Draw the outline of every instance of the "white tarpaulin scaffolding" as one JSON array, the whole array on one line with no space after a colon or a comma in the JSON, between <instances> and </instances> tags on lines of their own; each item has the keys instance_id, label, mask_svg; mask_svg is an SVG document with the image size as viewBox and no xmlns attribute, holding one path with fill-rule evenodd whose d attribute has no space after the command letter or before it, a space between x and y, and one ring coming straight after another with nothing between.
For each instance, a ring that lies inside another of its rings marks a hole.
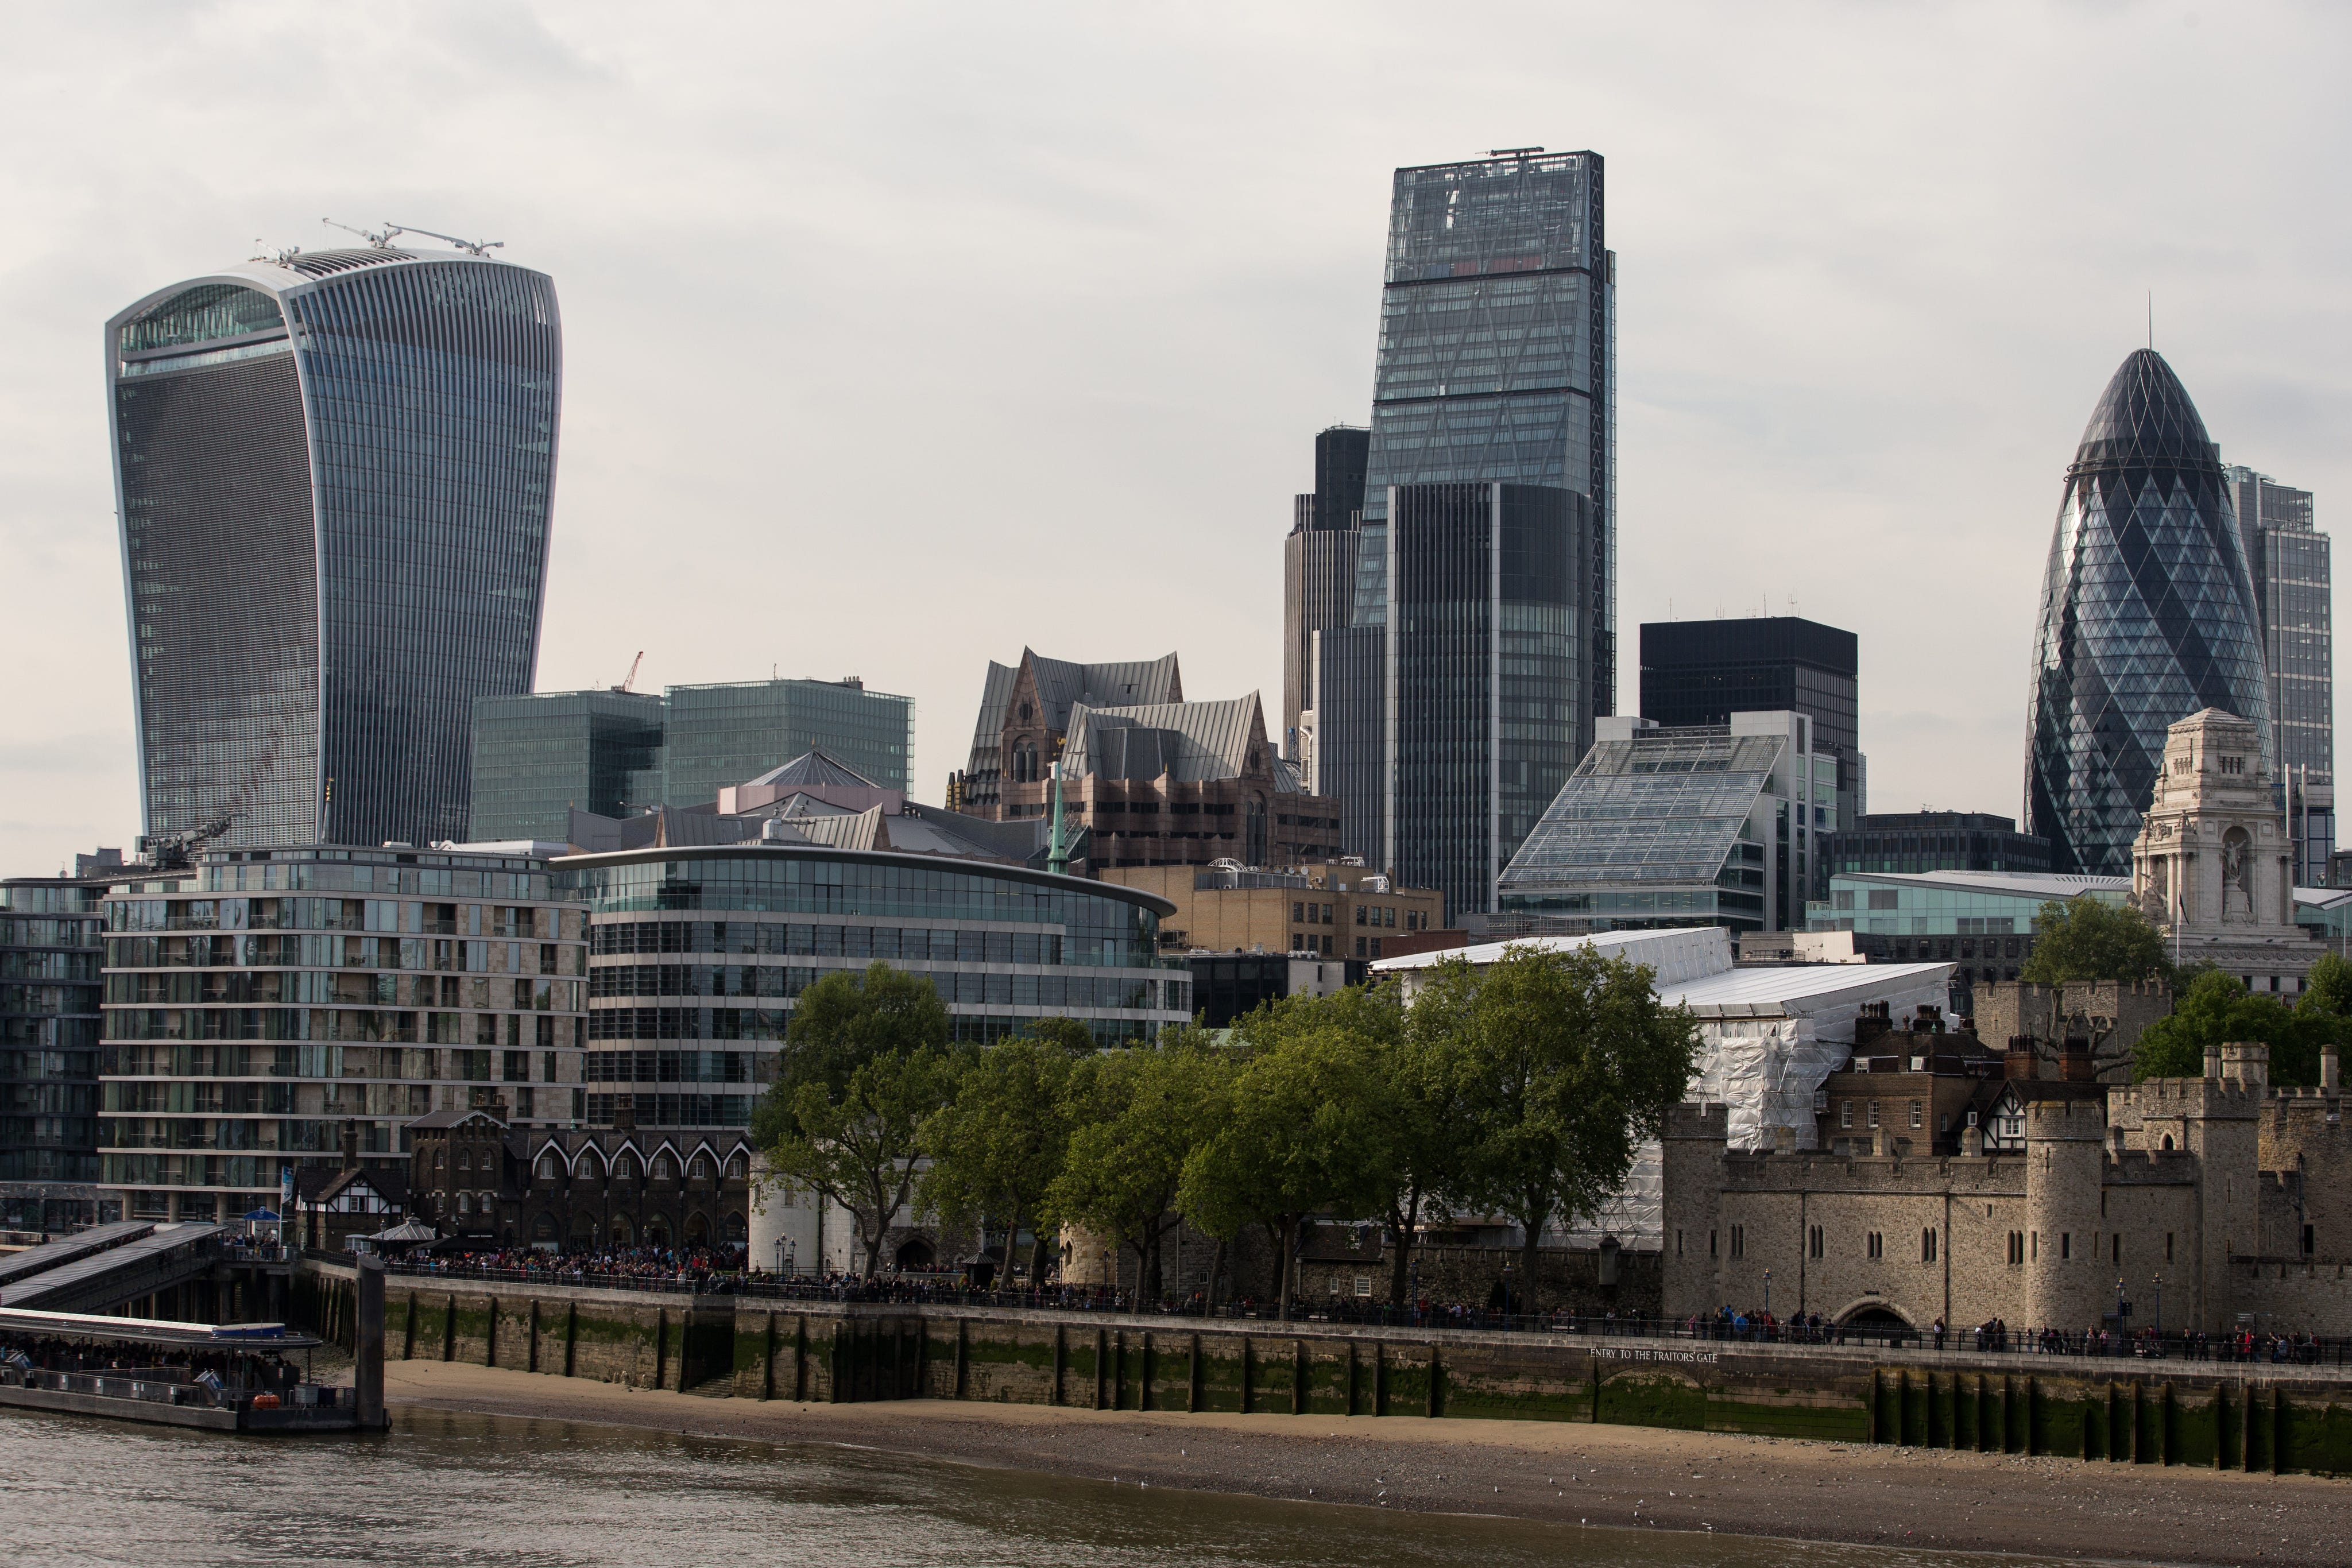
<instances>
[{"instance_id":1,"label":"white tarpaulin scaffolding","mask_svg":"<svg viewBox=\"0 0 2352 1568\"><path fill-rule=\"evenodd\" d=\"M1732 1147L1753 1150L1770 1145L1773 1128L1790 1128L1800 1150L1816 1146L1813 1094L1850 1057L1856 1017L1864 1004L1885 1002L1895 1029L1904 1029L1922 1006L1945 1007L1951 966L1946 964L1783 965L1735 968L1727 932L1709 928L1605 934L1594 937L1541 938L1531 944L1552 947L1590 944L1656 968L1661 999L1690 1008L1699 1024L1700 1053L1687 1099L1727 1105ZM1572 1245L1597 1245L1602 1235L1613 1235L1622 1245L1646 1250L1663 1245L1662 1195L1658 1145L1644 1145L1622 1192L1601 1214L1568 1233ZM1417 967L1451 956L1492 960L1505 944L1458 954L1431 954L1376 964L1375 971Z\"/></svg>"}]
</instances>

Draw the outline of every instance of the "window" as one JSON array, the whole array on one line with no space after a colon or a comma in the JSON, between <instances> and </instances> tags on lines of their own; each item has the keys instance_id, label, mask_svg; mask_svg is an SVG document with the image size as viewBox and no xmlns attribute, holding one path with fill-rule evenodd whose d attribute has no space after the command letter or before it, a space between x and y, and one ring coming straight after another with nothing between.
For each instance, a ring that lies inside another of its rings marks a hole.
<instances>
[{"instance_id":1,"label":"window","mask_svg":"<svg viewBox=\"0 0 2352 1568\"><path fill-rule=\"evenodd\" d=\"M1948 1134L1950 1130L1950 1117L1948 1113L1939 1113L1937 1130L1939 1134Z\"/></svg>"},{"instance_id":2,"label":"window","mask_svg":"<svg viewBox=\"0 0 2352 1568\"><path fill-rule=\"evenodd\" d=\"M1880 1104L1874 1101L1868 1103L1867 1110L1867 1126L1874 1131L1880 1126Z\"/></svg>"},{"instance_id":3,"label":"window","mask_svg":"<svg viewBox=\"0 0 2352 1568\"><path fill-rule=\"evenodd\" d=\"M1369 910L1369 906L1360 904L1355 907L1354 914L1354 923L1360 926L1366 925Z\"/></svg>"},{"instance_id":4,"label":"window","mask_svg":"<svg viewBox=\"0 0 2352 1568\"><path fill-rule=\"evenodd\" d=\"M1914 1131L1923 1128L1923 1111L1922 1103L1915 1100L1909 1103L1910 1126Z\"/></svg>"},{"instance_id":5,"label":"window","mask_svg":"<svg viewBox=\"0 0 2352 1568\"><path fill-rule=\"evenodd\" d=\"M1933 1227L1923 1229L1921 1237L1921 1261L1932 1264L1937 1260L1938 1246L1938 1234Z\"/></svg>"},{"instance_id":6,"label":"window","mask_svg":"<svg viewBox=\"0 0 2352 1568\"><path fill-rule=\"evenodd\" d=\"M2167 1264L2171 1263L2174 1260L2174 1233L2167 1232L2165 1239L2165 1254Z\"/></svg>"},{"instance_id":7,"label":"window","mask_svg":"<svg viewBox=\"0 0 2352 1568\"><path fill-rule=\"evenodd\" d=\"M1744 1258L1744 1226L1735 1225L1730 1228L1730 1256L1736 1260Z\"/></svg>"},{"instance_id":8,"label":"window","mask_svg":"<svg viewBox=\"0 0 2352 1568\"><path fill-rule=\"evenodd\" d=\"M1840 1126L1844 1129L1851 1129L1853 1124L1853 1112L1854 1103L1849 1100L1841 1102L1839 1109L1840 1114Z\"/></svg>"},{"instance_id":9,"label":"window","mask_svg":"<svg viewBox=\"0 0 2352 1568\"><path fill-rule=\"evenodd\" d=\"M1305 924L1305 904L1301 901L1294 901L1292 919L1294 924Z\"/></svg>"},{"instance_id":10,"label":"window","mask_svg":"<svg viewBox=\"0 0 2352 1568\"><path fill-rule=\"evenodd\" d=\"M2007 1263L2013 1267L2021 1266L2025 1260L2025 1239L2022 1232L2010 1231L2007 1238Z\"/></svg>"},{"instance_id":11,"label":"window","mask_svg":"<svg viewBox=\"0 0 2352 1568\"><path fill-rule=\"evenodd\" d=\"M1812 1259L1819 1260L1824 1256L1824 1228L1820 1226L1811 1226L1809 1230L1808 1246L1809 1254Z\"/></svg>"},{"instance_id":12,"label":"window","mask_svg":"<svg viewBox=\"0 0 2352 1568\"><path fill-rule=\"evenodd\" d=\"M2306 1256L2312 1256L2315 1250L2315 1227L2309 1223L2302 1226L2302 1252Z\"/></svg>"},{"instance_id":13,"label":"window","mask_svg":"<svg viewBox=\"0 0 2352 1568\"><path fill-rule=\"evenodd\" d=\"M1711 1229L1709 1233L1709 1254L1710 1258L1717 1257L1717 1232Z\"/></svg>"},{"instance_id":14,"label":"window","mask_svg":"<svg viewBox=\"0 0 2352 1568\"><path fill-rule=\"evenodd\" d=\"M1367 941L1365 937L1360 936L1355 939L1355 956L1360 958L1367 956Z\"/></svg>"},{"instance_id":15,"label":"window","mask_svg":"<svg viewBox=\"0 0 2352 1568\"><path fill-rule=\"evenodd\" d=\"M653 1174L654 1179L666 1181L673 1178L674 1166L670 1156L666 1154L656 1156L653 1166Z\"/></svg>"},{"instance_id":16,"label":"window","mask_svg":"<svg viewBox=\"0 0 2352 1568\"><path fill-rule=\"evenodd\" d=\"M2061 1239L2061 1252L2060 1256L2062 1261L2071 1260L2071 1233L2062 1233Z\"/></svg>"},{"instance_id":17,"label":"window","mask_svg":"<svg viewBox=\"0 0 2352 1568\"><path fill-rule=\"evenodd\" d=\"M2121 1235L2118 1231L2111 1236L2111 1262L2116 1265L2121 1265Z\"/></svg>"},{"instance_id":18,"label":"window","mask_svg":"<svg viewBox=\"0 0 2352 1568\"><path fill-rule=\"evenodd\" d=\"M704 1156L698 1154L689 1164L689 1178L699 1181L708 1179L709 1175L709 1160Z\"/></svg>"},{"instance_id":19,"label":"window","mask_svg":"<svg viewBox=\"0 0 2352 1568\"><path fill-rule=\"evenodd\" d=\"M730 1156L725 1163L724 1173L729 1179L741 1179L745 1174L745 1162L740 1155Z\"/></svg>"},{"instance_id":20,"label":"window","mask_svg":"<svg viewBox=\"0 0 2352 1568\"><path fill-rule=\"evenodd\" d=\"M1881 1260L1884 1255L1883 1233L1872 1231L1866 1235L1866 1256L1872 1260Z\"/></svg>"},{"instance_id":21,"label":"window","mask_svg":"<svg viewBox=\"0 0 2352 1568\"><path fill-rule=\"evenodd\" d=\"M2243 760L2242 757L2225 756L2220 758L2220 771L2226 775L2237 775L2242 773Z\"/></svg>"},{"instance_id":22,"label":"window","mask_svg":"<svg viewBox=\"0 0 2352 1568\"><path fill-rule=\"evenodd\" d=\"M1894 910L1898 907L1898 891L1892 889L1878 890L1874 889L1869 892L1868 908L1873 911Z\"/></svg>"},{"instance_id":23,"label":"window","mask_svg":"<svg viewBox=\"0 0 2352 1568\"><path fill-rule=\"evenodd\" d=\"M1360 1299L1368 1299L1371 1294L1371 1282L1369 1276L1355 1276L1354 1281L1354 1295Z\"/></svg>"},{"instance_id":24,"label":"window","mask_svg":"<svg viewBox=\"0 0 2352 1568\"><path fill-rule=\"evenodd\" d=\"M543 1180L554 1180L558 1173L558 1165L552 1154L542 1156L540 1162L538 1172L539 1177Z\"/></svg>"}]
</instances>

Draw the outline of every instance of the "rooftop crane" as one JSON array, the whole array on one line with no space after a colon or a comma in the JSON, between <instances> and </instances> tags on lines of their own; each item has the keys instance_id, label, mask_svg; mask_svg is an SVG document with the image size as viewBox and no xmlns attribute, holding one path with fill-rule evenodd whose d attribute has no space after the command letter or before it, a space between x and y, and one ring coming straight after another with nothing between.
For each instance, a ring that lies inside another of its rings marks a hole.
<instances>
[{"instance_id":1,"label":"rooftop crane","mask_svg":"<svg viewBox=\"0 0 2352 1568\"><path fill-rule=\"evenodd\" d=\"M390 249L393 238L407 231L387 223L381 230L372 231L347 225L330 218L321 218L322 225L354 234L366 240L373 248Z\"/></svg>"},{"instance_id":2,"label":"rooftop crane","mask_svg":"<svg viewBox=\"0 0 2352 1568\"><path fill-rule=\"evenodd\" d=\"M505 242L474 242L442 234L404 225L389 225L392 233L411 233L444 241L476 257L484 257L488 249L503 247Z\"/></svg>"},{"instance_id":3,"label":"rooftop crane","mask_svg":"<svg viewBox=\"0 0 2352 1568\"><path fill-rule=\"evenodd\" d=\"M625 694L631 692L644 655L644 651L640 650L636 654L623 683L614 688L614 691Z\"/></svg>"}]
</instances>

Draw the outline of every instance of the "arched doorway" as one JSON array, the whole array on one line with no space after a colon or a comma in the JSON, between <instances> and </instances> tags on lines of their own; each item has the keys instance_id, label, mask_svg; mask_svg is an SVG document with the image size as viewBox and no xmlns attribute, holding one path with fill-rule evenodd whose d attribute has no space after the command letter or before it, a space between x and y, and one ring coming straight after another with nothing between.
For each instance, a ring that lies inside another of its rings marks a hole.
<instances>
[{"instance_id":1,"label":"arched doorway","mask_svg":"<svg viewBox=\"0 0 2352 1568\"><path fill-rule=\"evenodd\" d=\"M722 1229L725 1239L731 1244L740 1245L746 1241L748 1234L747 1219L741 1213L730 1212L724 1218Z\"/></svg>"},{"instance_id":2,"label":"arched doorway","mask_svg":"<svg viewBox=\"0 0 2352 1568\"><path fill-rule=\"evenodd\" d=\"M927 1271L933 1268L936 1257L935 1249L929 1241L921 1238L915 1238L907 1241L898 1249L895 1260L896 1268L900 1271Z\"/></svg>"},{"instance_id":3,"label":"arched doorway","mask_svg":"<svg viewBox=\"0 0 2352 1568\"><path fill-rule=\"evenodd\" d=\"M625 1248L635 1244L635 1228L627 1215L615 1215L612 1221L609 1234L612 1246Z\"/></svg>"},{"instance_id":4,"label":"arched doorway","mask_svg":"<svg viewBox=\"0 0 2352 1568\"><path fill-rule=\"evenodd\" d=\"M698 1212L688 1215L686 1221L684 1232L686 1243L690 1247L707 1244L709 1237L709 1227L707 1218L702 1214Z\"/></svg>"},{"instance_id":5,"label":"arched doorway","mask_svg":"<svg viewBox=\"0 0 2352 1568\"><path fill-rule=\"evenodd\" d=\"M669 1227L665 1219L657 1216L648 1218L646 1222L643 1234L645 1245L651 1248L666 1248L669 1245L670 1236Z\"/></svg>"}]
</instances>

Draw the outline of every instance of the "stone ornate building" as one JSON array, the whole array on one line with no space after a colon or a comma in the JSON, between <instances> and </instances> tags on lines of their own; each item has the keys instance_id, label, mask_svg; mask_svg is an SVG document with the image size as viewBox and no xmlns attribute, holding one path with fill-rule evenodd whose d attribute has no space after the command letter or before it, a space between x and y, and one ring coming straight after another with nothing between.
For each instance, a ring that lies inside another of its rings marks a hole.
<instances>
[{"instance_id":1,"label":"stone ornate building","mask_svg":"<svg viewBox=\"0 0 2352 1568\"><path fill-rule=\"evenodd\" d=\"M1843 1157L1784 1149L1748 1154L1730 1148L1724 1107L1686 1103L1672 1112L1664 1141L1664 1312L1670 1316L1766 1306L1783 1318L1814 1312L1833 1322L1969 1326L1999 1316L2015 1329L2085 1329L2114 1322L2119 1298L2133 1308L2123 1326L2352 1333L2352 1149L2346 1145L2338 1057L2326 1052L2320 1089L2272 1089L2266 1046L2233 1043L2207 1056L2203 1076L2122 1085L2019 1080L2022 1144L2013 1152L1988 1145L1982 1128L1967 1128L1958 1155L1907 1158L1891 1140L1870 1145L1885 1152Z\"/></svg>"},{"instance_id":2,"label":"stone ornate building","mask_svg":"<svg viewBox=\"0 0 2352 1568\"><path fill-rule=\"evenodd\" d=\"M2133 901L2163 932L2180 963L2207 962L2242 979L2252 990L2295 993L2323 948L2294 922L2294 845L2287 834L2262 725L2209 707L2169 727L2151 806L2133 843Z\"/></svg>"}]
</instances>

